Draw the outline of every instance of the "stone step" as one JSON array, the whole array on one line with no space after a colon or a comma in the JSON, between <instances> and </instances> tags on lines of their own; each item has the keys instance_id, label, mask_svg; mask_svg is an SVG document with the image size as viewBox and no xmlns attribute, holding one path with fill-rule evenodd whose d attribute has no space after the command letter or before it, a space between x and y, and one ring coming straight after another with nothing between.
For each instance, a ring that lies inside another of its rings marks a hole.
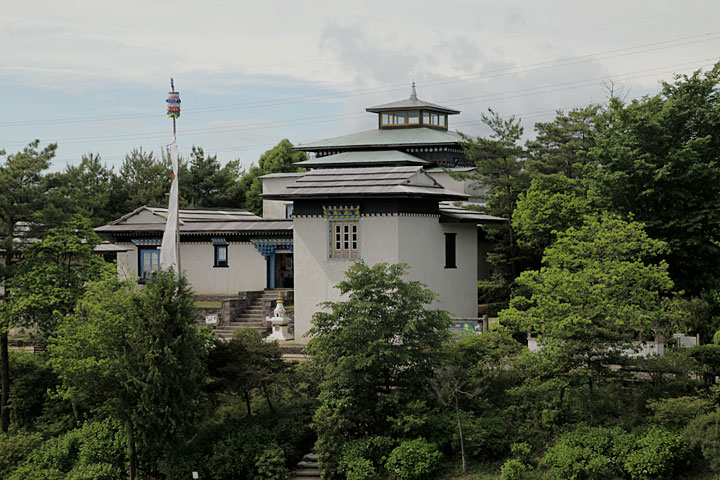
<instances>
[{"instance_id":1,"label":"stone step","mask_svg":"<svg viewBox=\"0 0 720 480\"><path fill-rule=\"evenodd\" d=\"M301 468L293 471L293 477L302 478L321 478L320 470L317 468Z\"/></svg>"},{"instance_id":2,"label":"stone step","mask_svg":"<svg viewBox=\"0 0 720 480\"><path fill-rule=\"evenodd\" d=\"M243 316L241 317L237 317L235 321L230 324L232 324L240 326L250 324L260 324L264 323L265 319L264 317L247 317Z\"/></svg>"},{"instance_id":3,"label":"stone step","mask_svg":"<svg viewBox=\"0 0 720 480\"><path fill-rule=\"evenodd\" d=\"M304 461L313 462L317 462L319 459L318 455L315 453L309 453L304 455L302 460Z\"/></svg>"},{"instance_id":4,"label":"stone step","mask_svg":"<svg viewBox=\"0 0 720 480\"><path fill-rule=\"evenodd\" d=\"M264 331L268 329L264 325L256 324L247 324L242 326L222 326L218 327L213 331L234 334L234 332L248 328Z\"/></svg>"},{"instance_id":5,"label":"stone step","mask_svg":"<svg viewBox=\"0 0 720 480\"><path fill-rule=\"evenodd\" d=\"M243 323L232 325L223 325L219 326L214 330L223 330L234 331L243 329L248 328L260 328L264 329L267 328L265 324L261 322L243 322Z\"/></svg>"},{"instance_id":6,"label":"stone step","mask_svg":"<svg viewBox=\"0 0 720 480\"><path fill-rule=\"evenodd\" d=\"M319 465L317 461L304 461L304 460L297 463L297 467L299 468L318 469L319 469Z\"/></svg>"}]
</instances>

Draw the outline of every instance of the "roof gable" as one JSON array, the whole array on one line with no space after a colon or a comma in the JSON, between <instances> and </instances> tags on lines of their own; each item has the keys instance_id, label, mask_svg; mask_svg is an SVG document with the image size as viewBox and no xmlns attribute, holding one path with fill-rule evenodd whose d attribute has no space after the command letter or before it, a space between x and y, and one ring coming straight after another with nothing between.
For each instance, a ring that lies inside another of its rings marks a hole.
<instances>
[{"instance_id":1,"label":"roof gable","mask_svg":"<svg viewBox=\"0 0 720 480\"><path fill-rule=\"evenodd\" d=\"M439 105L417 99L418 98L412 96L407 99L366 108L366 111L376 113L387 111L400 110L429 110L449 114L459 114L460 111Z\"/></svg>"},{"instance_id":2,"label":"roof gable","mask_svg":"<svg viewBox=\"0 0 720 480\"><path fill-rule=\"evenodd\" d=\"M446 189L425 173L421 166L403 166L401 167L340 168L314 170L299 178L279 191L261 195L265 198L278 199L325 198L344 197L402 197L411 198L464 199L469 196Z\"/></svg>"},{"instance_id":3,"label":"roof gable","mask_svg":"<svg viewBox=\"0 0 720 480\"><path fill-rule=\"evenodd\" d=\"M220 210L196 208L181 208L179 211L179 223L218 222L261 220L261 218L246 210L236 209L230 209ZM110 223L110 225L149 224L154 223L161 224L165 224L167 220L168 209L163 207L147 206L142 206L122 217Z\"/></svg>"},{"instance_id":4,"label":"roof gable","mask_svg":"<svg viewBox=\"0 0 720 480\"><path fill-rule=\"evenodd\" d=\"M380 147L384 148L416 146L421 145L455 145L459 146L463 139L461 135L453 131L435 129L424 127L419 128L397 129L377 129L325 139L298 145L294 150L307 151L324 150L336 148L357 148Z\"/></svg>"},{"instance_id":5,"label":"roof gable","mask_svg":"<svg viewBox=\"0 0 720 480\"><path fill-rule=\"evenodd\" d=\"M300 166L315 168L321 168L333 166L345 167L352 166L373 166L396 165L426 165L431 163L418 157L396 150L380 150L378 151L362 151L344 152L306 160L296 163Z\"/></svg>"}]
</instances>

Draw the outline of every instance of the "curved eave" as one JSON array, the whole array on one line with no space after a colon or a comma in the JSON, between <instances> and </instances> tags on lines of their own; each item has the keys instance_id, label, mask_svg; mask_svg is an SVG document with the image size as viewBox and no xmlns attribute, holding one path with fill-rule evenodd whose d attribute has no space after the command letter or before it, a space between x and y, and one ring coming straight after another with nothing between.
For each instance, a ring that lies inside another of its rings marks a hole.
<instances>
[{"instance_id":1,"label":"curved eave","mask_svg":"<svg viewBox=\"0 0 720 480\"><path fill-rule=\"evenodd\" d=\"M247 225L196 225L181 225L179 234L184 235L209 235L213 234L236 235L254 235L259 233L278 232L292 232L292 221L279 221L269 220L265 222L261 221L247 222ZM127 224L125 225L107 225L94 229L97 233L115 235L152 234L162 234L165 229L165 224Z\"/></svg>"},{"instance_id":2,"label":"curved eave","mask_svg":"<svg viewBox=\"0 0 720 480\"><path fill-rule=\"evenodd\" d=\"M404 106L400 105L398 106L380 106L376 107L366 108L366 111L372 113L380 113L392 111L425 111L441 113L452 115L459 114L460 111L452 109L446 107L436 106Z\"/></svg>"},{"instance_id":3,"label":"curved eave","mask_svg":"<svg viewBox=\"0 0 720 480\"><path fill-rule=\"evenodd\" d=\"M273 200L289 200L326 199L349 198L357 199L360 198L406 198L421 199L419 198L434 199L439 201L448 200L466 200L469 196L464 194L441 192L434 193L426 192L385 192L381 193L363 192L348 192L336 193L332 192L320 193L305 192L307 193L288 193L262 194L262 198Z\"/></svg>"},{"instance_id":4,"label":"curved eave","mask_svg":"<svg viewBox=\"0 0 720 480\"><path fill-rule=\"evenodd\" d=\"M311 168L335 168L358 167L367 167L373 165L409 166L419 166L431 164L431 163L420 159L417 161L401 161L383 162L379 161L373 162L353 161L351 162L347 161L330 163L332 162L320 162L308 161L301 166ZM320 157L324 159L328 157Z\"/></svg>"},{"instance_id":5,"label":"curved eave","mask_svg":"<svg viewBox=\"0 0 720 480\"><path fill-rule=\"evenodd\" d=\"M293 149L299 151L313 152L327 150L361 150L377 148L377 149L398 148L421 147L450 146L457 146L460 142L433 142L423 143L410 142L406 143L384 144L374 144L344 145L333 145L309 147L298 146Z\"/></svg>"}]
</instances>

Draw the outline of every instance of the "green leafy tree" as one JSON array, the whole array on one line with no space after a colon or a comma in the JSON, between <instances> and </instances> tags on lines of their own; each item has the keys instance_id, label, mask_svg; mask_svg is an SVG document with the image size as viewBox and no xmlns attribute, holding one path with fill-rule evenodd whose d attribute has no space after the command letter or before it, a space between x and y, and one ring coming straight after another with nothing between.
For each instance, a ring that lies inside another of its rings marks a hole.
<instances>
[{"instance_id":1,"label":"green leafy tree","mask_svg":"<svg viewBox=\"0 0 720 480\"><path fill-rule=\"evenodd\" d=\"M186 176L180 176L182 195L185 201L189 206L198 207L213 207L240 208L245 200L244 193L239 182L241 175L239 161L232 161L221 167L216 155L206 155L202 148L193 145Z\"/></svg>"},{"instance_id":2,"label":"green leafy tree","mask_svg":"<svg viewBox=\"0 0 720 480\"><path fill-rule=\"evenodd\" d=\"M709 386L715 384L716 378L720 373L720 345L710 344L700 345L694 347L689 350L689 355L696 363L698 367L699 373L702 373L706 385Z\"/></svg>"},{"instance_id":3,"label":"green leafy tree","mask_svg":"<svg viewBox=\"0 0 720 480\"><path fill-rule=\"evenodd\" d=\"M50 231L41 241L34 243L25 249L18 272L8 283L6 300L0 309L2 316L13 321L15 325L30 327L43 336L50 335L55 332L59 319L73 311L78 301L86 291L88 283L99 278L103 272L113 272L114 268L92 252L93 248L100 243L100 239L90 226L88 221L81 217L75 217L61 226Z\"/></svg>"},{"instance_id":4,"label":"green leafy tree","mask_svg":"<svg viewBox=\"0 0 720 480\"><path fill-rule=\"evenodd\" d=\"M283 139L276 146L262 154L258 162L258 166L254 166L242 177L241 182L245 196L245 208L258 215L262 215L262 199L260 195L262 192L262 181L260 177L267 174L295 172L300 170L295 164L308 158L305 153L292 150L293 146L289 140Z\"/></svg>"},{"instance_id":5,"label":"green leafy tree","mask_svg":"<svg viewBox=\"0 0 720 480\"><path fill-rule=\"evenodd\" d=\"M315 427L318 433L317 448L328 474L332 475L343 444L353 439L369 435L382 434L388 429L388 418L396 416L405 404L425 392L425 384L438 360L437 353L448 336L449 318L446 312L427 308L436 296L419 282L403 280L407 266L380 264L369 266L359 262L348 269L345 280L336 285L347 300L324 304L325 311L314 314L309 352L324 370L324 378L320 387L320 406L315 415Z\"/></svg>"},{"instance_id":6,"label":"green leafy tree","mask_svg":"<svg viewBox=\"0 0 720 480\"><path fill-rule=\"evenodd\" d=\"M591 212L591 208L587 200L577 188L577 183L560 176L550 183L539 180L533 180L528 190L520 194L517 203L517 207L513 213L512 224L516 233L518 245L535 258L533 262L538 268L543 253L555 240L558 233L563 232L572 226L577 227L581 226L585 216Z\"/></svg>"},{"instance_id":7,"label":"green leafy tree","mask_svg":"<svg viewBox=\"0 0 720 480\"><path fill-rule=\"evenodd\" d=\"M566 114L561 111L557 112L554 120L550 122L536 123L535 128L537 134L535 139L526 142L527 158L525 165L532 178L551 180L558 177L563 177L567 179L580 179L584 177L588 165L594 162L589 155L590 151L595 145L593 132L595 119L601 109L598 105L592 105L575 109Z\"/></svg>"},{"instance_id":8,"label":"green leafy tree","mask_svg":"<svg viewBox=\"0 0 720 480\"><path fill-rule=\"evenodd\" d=\"M499 268L507 285L511 284L521 268L514 229L511 221L519 194L527 188L528 176L524 169L524 150L520 142L523 132L523 128L513 115L505 120L496 112L489 110L490 115L482 114L482 120L492 130L489 138L466 138L463 147L468 158L476 162L477 171L470 176L477 179L480 186L488 192L485 196L486 205L484 209L486 213L505 218L506 222L500 226L487 226L488 237L498 242L496 250L488 255L488 261Z\"/></svg>"},{"instance_id":9,"label":"green leafy tree","mask_svg":"<svg viewBox=\"0 0 720 480\"><path fill-rule=\"evenodd\" d=\"M532 181L528 189L519 195L512 217L512 225L516 233L518 246L530 257L529 267L539 269L543 252L555 239L556 233L564 231L571 226L580 227L584 216L591 212L591 207L587 199L587 188L584 178L589 166L594 163L588 152L595 146L594 135L594 122L600 106L593 105L573 110L566 114L559 110L553 122L535 123L536 138L526 142L527 159L525 165Z\"/></svg>"},{"instance_id":10,"label":"green leafy tree","mask_svg":"<svg viewBox=\"0 0 720 480\"><path fill-rule=\"evenodd\" d=\"M111 205L114 209L113 218L117 218L143 205L165 205L167 201L166 193L169 191L171 170L167 161L157 159L152 152L145 152L141 149L133 151L126 156L116 176L111 181Z\"/></svg>"},{"instance_id":11,"label":"green leafy tree","mask_svg":"<svg viewBox=\"0 0 720 480\"><path fill-rule=\"evenodd\" d=\"M538 332L542 336L540 357L544 359L540 375L547 381L553 382L560 395L560 406L565 388L587 385L592 402L592 388L600 378L608 377L610 360L616 360L620 350L643 334L651 333L653 327L661 326L670 321L662 302L662 295L669 293L673 286L665 261L654 263L665 247L663 242L649 238L640 223L624 221L614 216L589 217L582 228L571 228L559 235L557 241L545 251L544 267L537 271L524 271L518 279L518 295L512 299L510 308L500 312L500 321L526 331ZM591 402L589 410L593 416Z\"/></svg>"},{"instance_id":12,"label":"green leafy tree","mask_svg":"<svg viewBox=\"0 0 720 480\"><path fill-rule=\"evenodd\" d=\"M54 182L57 186L58 194L68 203L68 209L90 220L91 226L96 227L104 224L113 219L112 214L116 209L111 203L112 181L114 177L113 170L101 162L101 157L97 154L90 153L83 156L79 165L66 167L64 171L54 175Z\"/></svg>"},{"instance_id":13,"label":"green leafy tree","mask_svg":"<svg viewBox=\"0 0 720 480\"><path fill-rule=\"evenodd\" d=\"M94 283L89 291L81 300L75 313L60 324L57 336L49 347L51 365L58 373L62 382L61 395L122 423L126 430L131 480L136 478L137 462L136 445L147 465L156 465L163 456L166 463L171 463L177 447L191 431L198 417L204 413L203 387L206 380L205 357L209 343L209 336L197 327L191 292L184 277L177 278L171 271L158 273L139 293L129 284L119 282L114 273L108 273L102 281Z\"/></svg>"},{"instance_id":14,"label":"green leafy tree","mask_svg":"<svg viewBox=\"0 0 720 480\"><path fill-rule=\"evenodd\" d=\"M677 76L673 83L664 83L661 93L625 104L613 97L606 111L597 117L595 124L596 147L591 148L591 156L599 167L593 170L590 180L592 199L603 208L625 215L632 214L636 220L644 223L650 236L666 242L668 248L663 255L669 265L671 275L678 289L694 296L717 287L717 272L720 268L720 113L720 63L709 72Z\"/></svg>"},{"instance_id":15,"label":"green leafy tree","mask_svg":"<svg viewBox=\"0 0 720 480\"><path fill-rule=\"evenodd\" d=\"M0 290L2 294L0 302L4 301L5 287L17 270L17 264L22 254L23 247L27 245L27 239L32 237L32 227L42 222L42 213L47 203L47 186L43 172L48 168L57 148L57 144L51 144L39 151L39 140L34 140L23 151L8 156L0 166L0 242L0 249L3 255L0 265ZM7 432L9 425L9 412L8 405L10 385L9 380L8 335L11 319L3 316L0 321L0 431ZM0 151L0 157L5 155L5 151Z\"/></svg>"},{"instance_id":16,"label":"green leafy tree","mask_svg":"<svg viewBox=\"0 0 720 480\"><path fill-rule=\"evenodd\" d=\"M252 415L251 404L251 393L258 390L264 397L271 412L275 412L275 407L272 401L271 391L283 383L290 365L282 360L282 353L277 342L266 342L257 330L249 328L237 331L230 341L216 340L209 354L208 361L209 374L215 380L215 388L231 394L242 395L245 401L248 416Z\"/></svg>"}]
</instances>

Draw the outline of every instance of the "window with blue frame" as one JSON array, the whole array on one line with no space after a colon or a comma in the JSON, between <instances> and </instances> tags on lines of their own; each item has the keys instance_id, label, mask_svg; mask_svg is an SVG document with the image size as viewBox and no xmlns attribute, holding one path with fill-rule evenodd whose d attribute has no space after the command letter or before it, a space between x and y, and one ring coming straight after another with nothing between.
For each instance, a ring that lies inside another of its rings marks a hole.
<instances>
[{"instance_id":1,"label":"window with blue frame","mask_svg":"<svg viewBox=\"0 0 720 480\"><path fill-rule=\"evenodd\" d=\"M294 204L286 204L285 207L285 218L287 219L291 219L293 215Z\"/></svg>"},{"instance_id":2,"label":"window with blue frame","mask_svg":"<svg viewBox=\"0 0 720 480\"><path fill-rule=\"evenodd\" d=\"M139 248L139 275L141 282L149 279L153 273L159 271L160 257L160 250L156 248Z\"/></svg>"},{"instance_id":3,"label":"window with blue frame","mask_svg":"<svg viewBox=\"0 0 720 480\"><path fill-rule=\"evenodd\" d=\"M214 267L228 267L228 244L214 244Z\"/></svg>"}]
</instances>

